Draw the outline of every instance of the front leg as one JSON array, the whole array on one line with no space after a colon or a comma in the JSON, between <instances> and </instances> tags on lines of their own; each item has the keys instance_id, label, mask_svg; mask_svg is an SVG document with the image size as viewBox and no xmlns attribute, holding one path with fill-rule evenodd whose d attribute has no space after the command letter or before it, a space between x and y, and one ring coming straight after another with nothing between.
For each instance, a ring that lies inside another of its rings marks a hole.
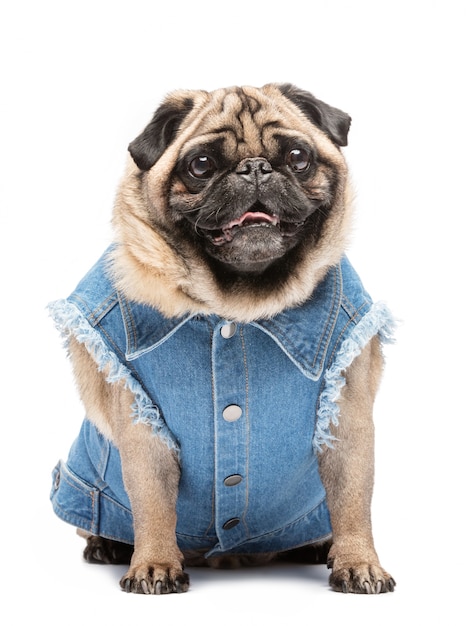
<instances>
[{"instance_id":1,"label":"front leg","mask_svg":"<svg viewBox=\"0 0 470 626\"><path fill-rule=\"evenodd\" d=\"M189 584L189 577L183 570L183 556L176 543L176 504L180 472L176 457L160 439L152 434L150 427L144 424L135 424L129 419L127 425L121 428L118 443L122 462L123 480L130 499L134 522L135 545L129 570L120 581L121 588L128 592L151 594L161 594L187 591Z\"/></svg>"},{"instance_id":2,"label":"front leg","mask_svg":"<svg viewBox=\"0 0 470 626\"><path fill-rule=\"evenodd\" d=\"M187 591L190 577L183 571L183 556L176 543L176 504L180 471L176 456L153 432L148 424L134 423L132 415L133 394L120 383L109 384L106 380L106 371L98 372L95 363L83 345L73 339L69 347L77 383L89 417L105 435L116 445L120 452L124 484L130 500L134 525L134 549L129 570L121 581L121 587L127 592L155 594ZM103 556L102 544L97 552L93 544L86 549L85 557L95 561L97 555Z\"/></svg>"},{"instance_id":3,"label":"front leg","mask_svg":"<svg viewBox=\"0 0 470 626\"><path fill-rule=\"evenodd\" d=\"M337 438L333 448L325 448L319 456L320 470L326 492L333 533L333 543L328 556L328 565L332 570L329 584L337 591L360 593L380 593L394 590L395 581L380 565L374 546L371 524L371 504L374 476L374 430L372 413L374 400L379 383L382 367L382 354L378 339L374 337L346 371L346 384L343 388L339 402L340 410L338 427L332 425L331 432Z\"/></svg>"}]
</instances>

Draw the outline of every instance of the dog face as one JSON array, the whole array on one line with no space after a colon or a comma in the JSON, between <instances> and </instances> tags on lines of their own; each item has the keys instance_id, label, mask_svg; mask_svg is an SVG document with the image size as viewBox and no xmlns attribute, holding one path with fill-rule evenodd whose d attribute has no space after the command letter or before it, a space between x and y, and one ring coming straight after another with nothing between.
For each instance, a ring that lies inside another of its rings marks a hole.
<instances>
[{"instance_id":1,"label":"dog face","mask_svg":"<svg viewBox=\"0 0 470 626\"><path fill-rule=\"evenodd\" d=\"M175 91L165 99L145 129L128 147L131 157L117 196L113 218L116 241L112 267L114 282L130 298L156 307L169 316L193 313L214 313L230 319L245 321L271 316L308 298L329 267L338 262L344 251L349 230L351 207L347 167L340 148L346 145L350 116L291 85L270 84L261 88L237 87L211 91Z\"/></svg>"},{"instance_id":2,"label":"dog face","mask_svg":"<svg viewBox=\"0 0 470 626\"><path fill-rule=\"evenodd\" d=\"M313 185L309 194L305 188L312 178L308 171L314 168L314 156L309 146L294 140L284 149L278 144L272 154L264 150L260 152L269 156L242 157L237 145L230 151L225 147L226 141L215 139L213 143L204 143L185 154L177 169L179 178L183 185L181 191L172 194L170 205L176 220L182 216L183 231L200 235L200 244L208 255L236 272L263 272L274 262L283 257L302 240L308 227L306 221L313 223L313 216L321 202ZM301 178L305 178L305 185L300 184Z\"/></svg>"},{"instance_id":3,"label":"dog face","mask_svg":"<svg viewBox=\"0 0 470 626\"><path fill-rule=\"evenodd\" d=\"M240 88L221 90L212 93L192 92L169 97L140 136L130 144L129 150L137 166L144 172L159 171L159 160L169 149L174 161L165 189L159 186L160 176L148 176L152 206L150 218L172 238L186 241L205 256L215 271L242 274L261 274L295 256L299 248L314 247L321 237L324 224L335 210L341 185L338 175L339 147L346 145L350 119L346 114L289 85L271 86L262 89Z\"/></svg>"}]
</instances>

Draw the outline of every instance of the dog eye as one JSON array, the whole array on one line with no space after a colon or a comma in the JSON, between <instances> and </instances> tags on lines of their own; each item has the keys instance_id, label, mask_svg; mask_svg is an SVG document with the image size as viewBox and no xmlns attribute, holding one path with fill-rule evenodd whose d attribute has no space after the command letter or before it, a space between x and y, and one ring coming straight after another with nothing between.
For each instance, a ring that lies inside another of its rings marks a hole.
<instances>
[{"instance_id":1,"label":"dog eye","mask_svg":"<svg viewBox=\"0 0 470 626\"><path fill-rule=\"evenodd\" d=\"M188 169L189 173L196 178L201 179L207 179L211 177L216 170L216 166L214 161L209 157L205 155L201 155L196 157L189 162Z\"/></svg>"},{"instance_id":2,"label":"dog eye","mask_svg":"<svg viewBox=\"0 0 470 626\"><path fill-rule=\"evenodd\" d=\"M311 160L310 155L306 150L301 148L300 148L290 150L287 156L287 164L293 171L297 173L304 172L310 167Z\"/></svg>"}]
</instances>

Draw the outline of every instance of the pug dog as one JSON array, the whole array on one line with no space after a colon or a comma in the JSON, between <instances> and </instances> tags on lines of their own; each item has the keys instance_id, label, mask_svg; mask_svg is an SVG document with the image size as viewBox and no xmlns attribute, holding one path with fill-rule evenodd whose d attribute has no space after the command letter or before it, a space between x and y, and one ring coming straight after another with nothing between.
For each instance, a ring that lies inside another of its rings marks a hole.
<instances>
[{"instance_id":1,"label":"pug dog","mask_svg":"<svg viewBox=\"0 0 470 626\"><path fill-rule=\"evenodd\" d=\"M65 338L86 417L65 463L61 459L54 470L51 497L55 512L88 539L84 555L89 562L131 563L120 584L126 592L156 594L187 591L190 582L185 565L239 566L301 556L328 563L331 588L344 592L375 594L394 591L395 581L379 563L370 527L374 466L373 406L383 367L382 345L392 338L393 318L384 303L373 303L345 254L352 218L352 191L342 147L346 146L351 117L291 84L268 84L261 88L235 87L213 91L183 90L168 94L140 135L130 143L128 165L118 190L113 215L114 241L67 299L51 304L51 314Z\"/></svg>"}]
</instances>

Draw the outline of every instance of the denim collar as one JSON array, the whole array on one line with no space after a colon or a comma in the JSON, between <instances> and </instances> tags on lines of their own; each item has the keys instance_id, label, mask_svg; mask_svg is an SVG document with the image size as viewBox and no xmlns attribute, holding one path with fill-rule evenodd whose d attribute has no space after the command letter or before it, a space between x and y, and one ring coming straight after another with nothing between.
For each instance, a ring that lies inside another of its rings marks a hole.
<instances>
[{"instance_id":1,"label":"denim collar","mask_svg":"<svg viewBox=\"0 0 470 626\"><path fill-rule=\"evenodd\" d=\"M287 309L272 318L253 321L248 324L258 328L271 337L302 372L309 378L317 380L322 373L332 331L339 313L342 296L342 278L340 264L330 269L327 275L315 290L311 298L296 308ZM166 318L156 310L148 306L127 300L123 295L119 293L119 301L126 332L126 359L132 361L149 352L156 349L192 319L201 317L193 314L177 318ZM208 316L214 327L227 321L214 316Z\"/></svg>"}]
</instances>

